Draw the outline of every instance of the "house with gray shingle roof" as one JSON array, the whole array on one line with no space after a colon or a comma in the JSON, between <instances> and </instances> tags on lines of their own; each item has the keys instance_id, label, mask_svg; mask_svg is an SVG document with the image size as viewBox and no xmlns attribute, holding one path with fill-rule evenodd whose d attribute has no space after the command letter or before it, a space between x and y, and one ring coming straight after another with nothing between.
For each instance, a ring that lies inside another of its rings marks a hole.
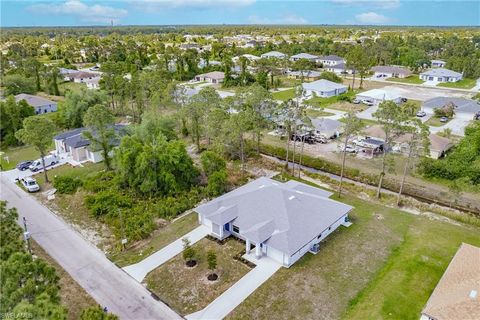
<instances>
[{"instance_id":1,"label":"house with gray shingle roof","mask_svg":"<svg viewBox=\"0 0 480 320\"><path fill-rule=\"evenodd\" d=\"M303 83L302 86L304 90L305 94L303 94L307 97L311 96L326 97L336 96L346 92L348 88L345 85L327 80L321 79L316 81L308 83Z\"/></svg>"},{"instance_id":2,"label":"house with gray shingle roof","mask_svg":"<svg viewBox=\"0 0 480 320\"><path fill-rule=\"evenodd\" d=\"M91 147L91 142L82 134L88 129L84 128L79 128L61 133L57 135L53 138L57 155L68 154L66 155L71 156L74 161L81 162L91 162L96 163L102 161L103 158L100 150L96 150ZM115 124L114 129L118 137L123 136L126 132L126 126L122 124ZM116 139L113 143L114 145L118 146L120 142L120 139Z\"/></svg>"},{"instance_id":3,"label":"house with gray shingle roof","mask_svg":"<svg viewBox=\"0 0 480 320\"><path fill-rule=\"evenodd\" d=\"M420 79L425 81L438 82L456 82L462 80L463 76L462 74L448 69L442 68L435 68L437 69L432 69L424 72L419 75Z\"/></svg>"},{"instance_id":4,"label":"house with gray shingle roof","mask_svg":"<svg viewBox=\"0 0 480 320\"><path fill-rule=\"evenodd\" d=\"M266 53L265 53L260 56L262 58L267 58L282 59L286 59L288 56L285 54L281 52L277 51L271 51Z\"/></svg>"},{"instance_id":5,"label":"house with gray shingle roof","mask_svg":"<svg viewBox=\"0 0 480 320\"><path fill-rule=\"evenodd\" d=\"M476 114L480 112L480 102L474 100L462 98L446 97L436 97L425 101L422 105L422 110L428 113L434 113L436 109L441 109L448 105L453 105L454 114L456 118L460 118L466 120L473 120Z\"/></svg>"},{"instance_id":6,"label":"house with gray shingle roof","mask_svg":"<svg viewBox=\"0 0 480 320\"><path fill-rule=\"evenodd\" d=\"M345 59L336 55L330 55L326 56L321 56L316 59L316 62L320 64L321 63L324 67L337 65L343 63L345 63Z\"/></svg>"},{"instance_id":7,"label":"house with gray shingle roof","mask_svg":"<svg viewBox=\"0 0 480 320\"><path fill-rule=\"evenodd\" d=\"M15 96L15 99L17 103L22 100L24 100L35 109L35 113L38 114L53 112L57 111L57 103L55 102L39 96L27 94L22 93Z\"/></svg>"},{"instance_id":8,"label":"house with gray shingle roof","mask_svg":"<svg viewBox=\"0 0 480 320\"><path fill-rule=\"evenodd\" d=\"M319 56L309 54L307 53L301 53L291 56L289 60L294 62L299 60L301 59L305 59L310 61L315 62L318 57Z\"/></svg>"},{"instance_id":9,"label":"house with gray shingle roof","mask_svg":"<svg viewBox=\"0 0 480 320\"><path fill-rule=\"evenodd\" d=\"M408 69L403 67L395 66L376 66L371 68L371 71L375 72L374 73L374 77L379 78L404 78L409 76L413 73Z\"/></svg>"},{"instance_id":10,"label":"house with gray shingle roof","mask_svg":"<svg viewBox=\"0 0 480 320\"><path fill-rule=\"evenodd\" d=\"M217 198L194 209L198 214L199 222L210 230L211 235L219 239L223 239L232 236L242 239L246 242L246 254L250 253L254 244L256 257L268 256L286 267L290 267L307 252L318 252L320 242L341 225L350 226L348 214L354 207L329 199L332 193L292 180L285 183L262 177Z\"/></svg>"}]
</instances>

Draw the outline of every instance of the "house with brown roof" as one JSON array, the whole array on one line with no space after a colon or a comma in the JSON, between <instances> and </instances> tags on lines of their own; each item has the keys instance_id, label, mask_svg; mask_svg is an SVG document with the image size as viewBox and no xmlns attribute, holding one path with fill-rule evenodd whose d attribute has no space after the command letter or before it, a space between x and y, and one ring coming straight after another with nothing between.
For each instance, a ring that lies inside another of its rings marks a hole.
<instances>
[{"instance_id":1,"label":"house with brown roof","mask_svg":"<svg viewBox=\"0 0 480 320\"><path fill-rule=\"evenodd\" d=\"M480 248L464 243L462 243L431 295L421 314L421 320L453 320L480 319Z\"/></svg>"},{"instance_id":2,"label":"house with brown roof","mask_svg":"<svg viewBox=\"0 0 480 320\"><path fill-rule=\"evenodd\" d=\"M397 66L376 66L371 68L371 71L375 72L374 73L374 77L377 78L405 78L411 75L412 73L409 69Z\"/></svg>"},{"instance_id":3,"label":"house with brown roof","mask_svg":"<svg viewBox=\"0 0 480 320\"><path fill-rule=\"evenodd\" d=\"M224 72L217 71L213 71L208 73L202 74L195 76L195 80L198 81L206 81L214 84L221 83L224 81L225 76Z\"/></svg>"}]
</instances>

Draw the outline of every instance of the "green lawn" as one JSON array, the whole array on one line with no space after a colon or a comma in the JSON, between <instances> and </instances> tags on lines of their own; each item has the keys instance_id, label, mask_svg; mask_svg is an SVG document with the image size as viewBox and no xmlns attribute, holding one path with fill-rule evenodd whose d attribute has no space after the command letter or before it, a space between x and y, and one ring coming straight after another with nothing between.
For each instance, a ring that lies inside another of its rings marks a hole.
<instances>
[{"instance_id":1,"label":"green lawn","mask_svg":"<svg viewBox=\"0 0 480 320\"><path fill-rule=\"evenodd\" d=\"M195 249L196 254L197 266L191 268L185 267L185 262L181 254L176 256L158 268L154 270L146 277L146 281L148 288L157 294L161 299L178 312L184 315L198 311L204 308L211 302L251 270L246 264L232 258L237 254L245 250L245 245L234 239L229 239L225 244L221 245L214 241L207 239L202 239L191 247ZM207 254L209 250L215 251L217 258L217 266L215 273L220 277L215 281L208 281L207 276L212 272L208 269Z\"/></svg>"},{"instance_id":2,"label":"green lawn","mask_svg":"<svg viewBox=\"0 0 480 320\"><path fill-rule=\"evenodd\" d=\"M127 248L125 251L112 254L109 258L121 267L136 263L140 261L156 251L164 247L175 240L191 231L198 226L198 221L197 214L193 213L181 218L155 231L150 238L138 242L132 247Z\"/></svg>"},{"instance_id":3,"label":"green lawn","mask_svg":"<svg viewBox=\"0 0 480 320\"><path fill-rule=\"evenodd\" d=\"M272 93L273 98L277 100L287 101L287 100L295 98L295 89L293 88L285 90Z\"/></svg>"},{"instance_id":4,"label":"green lawn","mask_svg":"<svg viewBox=\"0 0 480 320\"><path fill-rule=\"evenodd\" d=\"M388 78L385 80L392 82L406 83L413 84L421 84L425 82L426 81L421 80L418 75L411 75L411 76L404 78Z\"/></svg>"},{"instance_id":5,"label":"green lawn","mask_svg":"<svg viewBox=\"0 0 480 320\"><path fill-rule=\"evenodd\" d=\"M2 171L3 170L9 170L15 168L16 164L21 161L28 160L34 160L40 158L40 153L32 146L20 146L22 147L9 148L5 150L2 150L0 161ZM5 159L8 158L8 162L7 159Z\"/></svg>"},{"instance_id":6,"label":"green lawn","mask_svg":"<svg viewBox=\"0 0 480 320\"><path fill-rule=\"evenodd\" d=\"M60 95L65 96L65 94L69 91L77 92L77 93L81 92L81 89L84 88L86 89L86 84L77 83L71 82L64 82L60 84L59 83L59 87Z\"/></svg>"},{"instance_id":7,"label":"green lawn","mask_svg":"<svg viewBox=\"0 0 480 320\"><path fill-rule=\"evenodd\" d=\"M351 99L353 99L356 93L355 91L347 91L349 92L340 95L326 98L319 97L315 97L305 101L306 104L309 105L317 107L328 107L333 104L339 102Z\"/></svg>"},{"instance_id":8,"label":"green lawn","mask_svg":"<svg viewBox=\"0 0 480 320\"><path fill-rule=\"evenodd\" d=\"M333 113L327 112L320 109L306 109L308 110L306 112L308 116L313 118L329 116L334 115Z\"/></svg>"},{"instance_id":9,"label":"green lawn","mask_svg":"<svg viewBox=\"0 0 480 320\"><path fill-rule=\"evenodd\" d=\"M442 87L457 88L465 89L469 89L473 88L476 84L476 80L474 79L463 79L457 82L440 83L436 86Z\"/></svg>"},{"instance_id":10,"label":"green lawn","mask_svg":"<svg viewBox=\"0 0 480 320\"><path fill-rule=\"evenodd\" d=\"M457 225L408 213L348 196L340 200L355 207L351 215L353 225L348 228L341 227L322 242L320 251L317 255L307 254L289 269L282 268L229 315L229 319L280 319L289 314L289 319L385 319L418 319L421 311L431 293L460 244L465 242L480 246L480 228L471 226Z\"/></svg>"},{"instance_id":11,"label":"green lawn","mask_svg":"<svg viewBox=\"0 0 480 320\"><path fill-rule=\"evenodd\" d=\"M444 125L450 121L451 121L451 117L447 122L444 123L440 122L440 118L433 116L430 119L425 122L425 124L430 126L439 127Z\"/></svg>"},{"instance_id":12,"label":"green lawn","mask_svg":"<svg viewBox=\"0 0 480 320\"><path fill-rule=\"evenodd\" d=\"M50 169L48 171L49 180L53 181L55 176L65 176L83 179L94 174L95 174L104 169L104 165L101 161L101 163L87 163L83 164L83 167L78 166L74 167L69 164L67 164ZM39 174L35 177L40 186L45 183L44 174Z\"/></svg>"}]
</instances>

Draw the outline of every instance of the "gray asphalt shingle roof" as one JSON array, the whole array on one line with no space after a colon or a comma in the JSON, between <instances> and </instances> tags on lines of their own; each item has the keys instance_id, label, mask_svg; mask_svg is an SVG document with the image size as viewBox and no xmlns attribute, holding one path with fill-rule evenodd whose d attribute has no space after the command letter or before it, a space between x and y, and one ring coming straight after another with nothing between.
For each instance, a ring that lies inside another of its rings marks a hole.
<instances>
[{"instance_id":1,"label":"gray asphalt shingle roof","mask_svg":"<svg viewBox=\"0 0 480 320\"><path fill-rule=\"evenodd\" d=\"M462 74L448 69L442 68L435 68L437 69L432 69L424 72L419 75L421 75L439 77L446 77L444 76L451 77L460 77L463 75Z\"/></svg>"},{"instance_id":2,"label":"gray asphalt shingle roof","mask_svg":"<svg viewBox=\"0 0 480 320\"><path fill-rule=\"evenodd\" d=\"M327 80L323 79L322 79L308 83L303 83L302 86L305 90L311 90L316 91L327 92L332 91L338 89L345 89L348 87L347 86Z\"/></svg>"},{"instance_id":3,"label":"gray asphalt shingle roof","mask_svg":"<svg viewBox=\"0 0 480 320\"><path fill-rule=\"evenodd\" d=\"M56 104L56 102L46 99L42 97L28 94L21 93L21 94L16 95L15 98L16 102L18 102L22 100L24 100L30 105L34 107L39 107L47 105Z\"/></svg>"},{"instance_id":4,"label":"gray asphalt shingle roof","mask_svg":"<svg viewBox=\"0 0 480 320\"><path fill-rule=\"evenodd\" d=\"M291 57L291 58L296 59L315 59L319 57L308 53L300 53L292 56Z\"/></svg>"},{"instance_id":5,"label":"gray asphalt shingle roof","mask_svg":"<svg viewBox=\"0 0 480 320\"><path fill-rule=\"evenodd\" d=\"M226 223L231 222L240 229L240 234L256 243L265 242L269 246L287 254L292 255L349 212L352 208L351 206L329 199L331 193L296 181L291 181L283 183L267 178L260 178L194 209L198 213L222 226Z\"/></svg>"},{"instance_id":6,"label":"gray asphalt shingle roof","mask_svg":"<svg viewBox=\"0 0 480 320\"><path fill-rule=\"evenodd\" d=\"M446 97L435 97L424 102L422 107L427 108L438 109L443 107L451 103L452 103L456 106L455 110L456 112L461 111L459 112L473 113L480 112L480 103L474 100L462 98Z\"/></svg>"}]
</instances>

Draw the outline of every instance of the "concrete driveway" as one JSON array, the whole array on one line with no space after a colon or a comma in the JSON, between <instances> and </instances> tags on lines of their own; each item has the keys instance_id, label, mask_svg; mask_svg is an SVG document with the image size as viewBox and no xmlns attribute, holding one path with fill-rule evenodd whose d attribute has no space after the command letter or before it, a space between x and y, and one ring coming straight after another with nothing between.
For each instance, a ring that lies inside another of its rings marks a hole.
<instances>
[{"instance_id":1,"label":"concrete driveway","mask_svg":"<svg viewBox=\"0 0 480 320\"><path fill-rule=\"evenodd\" d=\"M147 274L172 258L183 251L183 244L182 239L187 237L192 245L197 242L209 234L209 229L202 225L176 240L165 247L146 258L138 263L122 268L126 272L136 280L140 282L144 279Z\"/></svg>"},{"instance_id":2,"label":"concrete driveway","mask_svg":"<svg viewBox=\"0 0 480 320\"><path fill-rule=\"evenodd\" d=\"M465 127L469 125L469 123L473 120L467 120L456 118L455 118L450 121L444 125L439 127L430 126L429 128L431 133L436 133L441 132L448 128L452 130L452 134L464 137L464 131Z\"/></svg>"},{"instance_id":3,"label":"concrete driveway","mask_svg":"<svg viewBox=\"0 0 480 320\"><path fill-rule=\"evenodd\" d=\"M256 264L256 267L249 272L206 307L198 312L187 315L185 318L190 320L197 319L210 319L214 320L223 319L259 287L273 275L277 270L281 268L281 265L277 262L268 257L264 256L259 259L255 258L253 253L242 256L246 259Z\"/></svg>"},{"instance_id":4,"label":"concrete driveway","mask_svg":"<svg viewBox=\"0 0 480 320\"><path fill-rule=\"evenodd\" d=\"M15 168L15 169L10 170L2 172L2 176L6 179L12 182L15 182L15 179L19 179L31 176L37 175L41 173L43 173L43 169L36 172L33 172L28 169L24 171L21 171ZM52 166L47 167L47 173L50 169L55 168L61 166L67 163L68 163L69 159L61 158L60 158L58 163Z\"/></svg>"}]
</instances>

